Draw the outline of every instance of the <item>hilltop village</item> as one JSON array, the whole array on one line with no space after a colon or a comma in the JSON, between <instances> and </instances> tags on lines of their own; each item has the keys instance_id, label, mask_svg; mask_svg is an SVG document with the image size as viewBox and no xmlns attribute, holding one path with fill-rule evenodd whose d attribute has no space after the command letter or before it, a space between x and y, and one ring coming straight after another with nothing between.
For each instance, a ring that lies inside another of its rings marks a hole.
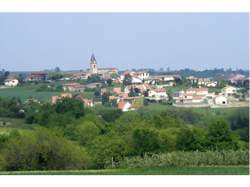
<instances>
[{"instance_id":1,"label":"hilltop village","mask_svg":"<svg viewBox=\"0 0 250 187\"><path fill-rule=\"evenodd\" d=\"M49 100L53 105L59 100L66 97L70 98L74 98L82 101L85 107L92 107L96 105L100 105L116 107L124 112L136 110L143 106L155 103L159 103L165 105L172 105L175 107L209 107L213 108L232 107L237 107L248 106L249 98L249 77L239 74L230 74L226 76L216 77L206 77L190 75L185 76L169 71L150 72L149 70L132 70L120 71L115 68L100 68L94 54L92 54L89 63L89 69L82 71L63 72L57 67L54 72L30 72L23 75L16 75L12 73L6 75L0 90L30 85L34 85L37 92L51 92ZM42 102L34 96L30 96L25 100L32 100L36 102Z\"/></svg>"}]
</instances>

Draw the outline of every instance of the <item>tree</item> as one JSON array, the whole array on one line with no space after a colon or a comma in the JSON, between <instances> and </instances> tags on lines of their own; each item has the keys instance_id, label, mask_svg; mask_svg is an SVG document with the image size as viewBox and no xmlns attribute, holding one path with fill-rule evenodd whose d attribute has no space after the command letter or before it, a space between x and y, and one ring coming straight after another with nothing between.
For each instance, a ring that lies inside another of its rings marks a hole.
<instances>
[{"instance_id":1,"label":"tree","mask_svg":"<svg viewBox=\"0 0 250 187\"><path fill-rule=\"evenodd\" d=\"M97 111L100 116L106 121L109 122L113 122L122 115L122 111L120 109L107 107L101 107L100 109L96 109L99 111Z\"/></svg>"},{"instance_id":2,"label":"tree","mask_svg":"<svg viewBox=\"0 0 250 187\"><path fill-rule=\"evenodd\" d=\"M102 95L102 104L104 105L109 103L109 99L110 93L108 92L104 92Z\"/></svg>"},{"instance_id":3,"label":"tree","mask_svg":"<svg viewBox=\"0 0 250 187\"><path fill-rule=\"evenodd\" d=\"M109 79L106 81L108 86L111 86L112 84L112 79Z\"/></svg>"},{"instance_id":4,"label":"tree","mask_svg":"<svg viewBox=\"0 0 250 187\"><path fill-rule=\"evenodd\" d=\"M206 149L206 133L204 130L197 128L189 129L191 128L184 128L178 133L176 143L177 149L185 151L193 151L198 150L202 151Z\"/></svg>"},{"instance_id":5,"label":"tree","mask_svg":"<svg viewBox=\"0 0 250 187\"><path fill-rule=\"evenodd\" d=\"M17 78L20 84L23 84L25 79L25 75L23 73L19 73Z\"/></svg>"},{"instance_id":6,"label":"tree","mask_svg":"<svg viewBox=\"0 0 250 187\"><path fill-rule=\"evenodd\" d=\"M235 149L239 148L238 139L231 131L228 124L227 124L225 120L219 119L211 123L208 128L208 135L207 140L208 138L209 144L211 149L220 150Z\"/></svg>"},{"instance_id":7,"label":"tree","mask_svg":"<svg viewBox=\"0 0 250 187\"><path fill-rule=\"evenodd\" d=\"M107 166L113 165L123 159L127 154L127 146L123 139L120 138L116 136L98 136L97 138L93 140L93 142L89 146L89 150L94 163L96 168L104 168Z\"/></svg>"},{"instance_id":8,"label":"tree","mask_svg":"<svg viewBox=\"0 0 250 187\"><path fill-rule=\"evenodd\" d=\"M49 129L43 128L36 128L32 133L24 134L23 133L21 137L12 139L7 145L7 148L4 150L3 155L6 161L6 165L7 170L47 170L70 169L86 169L90 164L90 159L86 151L80 147L68 140L64 138L55 131Z\"/></svg>"},{"instance_id":9,"label":"tree","mask_svg":"<svg viewBox=\"0 0 250 187\"><path fill-rule=\"evenodd\" d=\"M76 126L74 130L74 134L76 138L76 139L81 145L85 145L90 143L95 138L99 135L100 131L100 130L93 122L87 121L81 124Z\"/></svg>"},{"instance_id":10,"label":"tree","mask_svg":"<svg viewBox=\"0 0 250 187\"><path fill-rule=\"evenodd\" d=\"M101 81L101 77L98 75L92 75L88 77L88 83L100 82Z\"/></svg>"},{"instance_id":11,"label":"tree","mask_svg":"<svg viewBox=\"0 0 250 187\"><path fill-rule=\"evenodd\" d=\"M78 118L84 115L84 106L82 102L76 99L68 98L65 98L61 99L56 103L54 107L56 112L62 114L66 113L70 113L73 114L74 117Z\"/></svg>"},{"instance_id":12,"label":"tree","mask_svg":"<svg viewBox=\"0 0 250 187\"><path fill-rule=\"evenodd\" d=\"M172 128L170 129L163 129L159 130L160 147L160 151L163 152L168 152L175 151L176 149L176 143L178 128Z\"/></svg>"},{"instance_id":13,"label":"tree","mask_svg":"<svg viewBox=\"0 0 250 187\"><path fill-rule=\"evenodd\" d=\"M60 68L58 67L56 67L54 71L57 72L61 72Z\"/></svg>"},{"instance_id":14,"label":"tree","mask_svg":"<svg viewBox=\"0 0 250 187\"><path fill-rule=\"evenodd\" d=\"M135 153L141 155L142 157L145 153L150 152L154 152L158 151L160 147L159 134L155 130L147 128L138 128L134 130L133 135L134 149Z\"/></svg>"},{"instance_id":15,"label":"tree","mask_svg":"<svg viewBox=\"0 0 250 187\"><path fill-rule=\"evenodd\" d=\"M132 76L130 74L126 74L124 77L123 83L125 86L128 85L132 84Z\"/></svg>"}]
</instances>

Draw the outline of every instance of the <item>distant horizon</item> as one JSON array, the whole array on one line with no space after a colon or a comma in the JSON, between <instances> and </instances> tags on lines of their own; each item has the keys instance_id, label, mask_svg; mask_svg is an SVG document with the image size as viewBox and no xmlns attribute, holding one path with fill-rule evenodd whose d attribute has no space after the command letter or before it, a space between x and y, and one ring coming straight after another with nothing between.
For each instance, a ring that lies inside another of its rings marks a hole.
<instances>
[{"instance_id":1,"label":"distant horizon","mask_svg":"<svg viewBox=\"0 0 250 187\"><path fill-rule=\"evenodd\" d=\"M39 71L47 69L52 69L58 66L64 71L71 70L84 70L88 68L90 56L94 52L97 60L98 66L104 68L114 67L120 70L131 69L157 69L169 67L172 70L178 70L187 68L199 71L207 69L221 68L228 69L238 69L249 70L249 20L248 13L0 13L0 68L12 71Z\"/></svg>"},{"instance_id":2,"label":"distant horizon","mask_svg":"<svg viewBox=\"0 0 250 187\"><path fill-rule=\"evenodd\" d=\"M241 71L239 70L246 71L250 71L249 67L248 69L237 68L239 69L227 68L222 68L214 67L216 68L200 69L183 68L179 69L171 69L171 67L169 71L167 71L167 67L166 69L165 67L163 72L172 72L184 70L188 69L194 71L200 71L213 70L218 69L216 70L224 69L222 70L226 71L230 69L233 71ZM56 66L55 68L50 69L46 69L28 70L13 70L2 68L0 70L1 71L3 70L11 72L42 72L47 71L51 72L55 70ZM136 70L148 70L161 71L160 68L139 68L125 69L121 69L114 67L112 67L118 69L118 71L125 71L129 70L132 71L133 69ZM79 71L85 71L88 69L64 69L60 67L59 67L61 72ZM106 68L104 67L99 67L102 68Z\"/></svg>"}]
</instances>

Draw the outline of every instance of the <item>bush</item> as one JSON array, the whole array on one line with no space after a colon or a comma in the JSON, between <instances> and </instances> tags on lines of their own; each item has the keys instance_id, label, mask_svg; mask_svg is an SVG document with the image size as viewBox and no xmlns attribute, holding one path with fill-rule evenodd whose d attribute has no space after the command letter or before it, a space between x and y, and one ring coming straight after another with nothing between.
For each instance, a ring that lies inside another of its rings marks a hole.
<instances>
[{"instance_id":1,"label":"bush","mask_svg":"<svg viewBox=\"0 0 250 187\"><path fill-rule=\"evenodd\" d=\"M92 143L89 147L89 152L90 150L92 160L95 165L94 166L95 168L99 168L114 167L114 164L119 162L120 161L126 156L127 152L127 147L126 142L122 139L118 137L100 136L96 138L95 138Z\"/></svg>"},{"instance_id":2,"label":"bush","mask_svg":"<svg viewBox=\"0 0 250 187\"><path fill-rule=\"evenodd\" d=\"M142 155L147 152L154 152L159 150L160 146L160 141L158 132L152 129L142 128L137 128L139 129L135 129L133 135L134 149L135 153Z\"/></svg>"},{"instance_id":3,"label":"bush","mask_svg":"<svg viewBox=\"0 0 250 187\"><path fill-rule=\"evenodd\" d=\"M33 133L28 133L24 134L19 137L11 139L8 143L6 149L3 150L3 155L6 162L6 170L48 170L71 169L86 169L90 164L90 160L88 155L84 149L59 135L58 133L48 129L44 128L36 128Z\"/></svg>"},{"instance_id":4,"label":"bush","mask_svg":"<svg viewBox=\"0 0 250 187\"><path fill-rule=\"evenodd\" d=\"M174 152L163 154L144 155L144 157L138 157L140 156L130 158L126 158L117 165L118 168L141 168L164 167L170 167L199 166L208 166L243 165L249 165L249 152L246 150L239 150L237 151L230 150L226 151L213 151L201 152L197 151L189 152Z\"/></svg>"}]
</instances>

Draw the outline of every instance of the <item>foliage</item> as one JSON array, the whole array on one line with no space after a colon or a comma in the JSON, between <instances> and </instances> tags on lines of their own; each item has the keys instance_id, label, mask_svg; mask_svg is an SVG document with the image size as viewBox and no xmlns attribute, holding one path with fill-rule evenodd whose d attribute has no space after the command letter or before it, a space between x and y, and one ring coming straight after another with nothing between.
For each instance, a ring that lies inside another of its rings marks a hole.
<instances>
[{"instance_id":1,"label":"foliage","mask_svg":"<svg viewBox=\"0 0 250 187\"><path fill-rule=\"evenodd\" d=\"M90 144L94 138L95 138L100 134L100 130L97 125L90 121L86 121L88 122L84 122L76 126L74 130L74 139L76 140L82 145Z\"/></svg>"},{"instance_id":2,"label":"foliage","mask_svg":"<svg viewBox=\"0 0 250 187\"><path fill-rule=\"evenodd\" d=\"M127 74L124 76L123 85L127 86L125 85L130 85L132 82L132 76L129 74Z\"/></svg>"},{"instance_id":3,"label":"foliage","mask_svg":"<svg viewBox=\"0 0 250 187\"><path fill-rule=\"evenodd\" d=\"M15 138L8 142L7 147L3 152L3 154L7 164L6 169L9 170L45 170L68 169L82 169L87 168L90 163L89 157L85 151L80 147L59 135L57 133L45 128L36 128L32 134L25 134L18 138Z\"/></svg>"},{"instance_id":4,"label":"foliage","mask_svg":"<svg viewBox=\"0 0 250 187\"><path fill-rule=\"evenodd\" d=\"M23 108L23 106L20 99L18 98L5 99L0 97L0 117L8 117L19 118L24 117L24 114L22 110Z\"/></svg>"},{"instance_id":5,"label":"foliage","mask_svg":"<svg viewBox=\"0 0 250 187\"><path fill-rule=\"evenodd\" d=\"M5 71L3 68L1 72L0 70L0 85L4 83L5 79L9 76L10 72L9 71Z\"/></svg>"},{"instance_id":6,"label":"foliage","mask_svg":"<svg viewBox=\"0 0 250 187\"><path fill-rule=\"evenodd\" d=\"M96 138L95 138L89 147L89 149L92 159L95 164L95 168L104 168L108 165L111 165L113 168L113 164L116 163L124 158L127 153L127 151L126 142L118 137L111 137L113 138L106 136L100 136Z\"/></svg>"},{"instance_id":7,"label":"foliage","mask_svg":"<svg viewBox=\"0 0 250 187\"><path fill-rule=\"evenodd\" d=\"M184 128L178 133L176 142L178 151L179 150L188 151L193 151L197 150L204 151L206 148L207 141L206 136L206 131L202 130L204 129L194 128L192 129L188 128Z\"/></svg>"},{"instance_id":8,"label":"foliage","mask_svg":"<svg viewBox=\"0 0 250 187\"><path fill-rule=\"evenodd\" d=\"M158 132L152 129L146 128L138 128L134 130L133 134L134 150L136 154L142 155L146 153L147 152L155 152L159 150L160 146L159 136Z\"/></svg>"},{"instance_id":9,"label":"foliage","mask_svg":"<svg viewBox=\"0 0 250 187\"><path fill-rule=\"evenodd\" d=\"M223 150L230 149L235 149L239 148L239 143L238 145L237 139L231 131L228 124L224 120L218 119L220 120L216 120L212 123L210 125L208 128L208 134L207 138L209 142L211 148L216 150L220 150L225 149Z\"/></svg>"},{"instance_id":10,"label":"foliage","mask_svg":"<svg viewBox=\"0 0 250 187\"><path fill-rule=\"evenodd\" d=\"M100 82L101 81L101 77L97 75L92 75L88 77L87 82L90 83Z\"/></svg>"},{"instance_id":11,"label":"foliage","mask_svg":"<svg viewBox=\"0 0 250 187\"><path fill-rule=\"evenodd\" d=\"M187 152L174 152L163 154L147 154L142 157L138 156L129 158L128 157L123 160L117 164L117 168L148 168L153 167L151 168L162 167L169 167L200 166L214 166L237 165L249 165L249 155L248 151L239 150L237 151L227 150L229 151L211 151L201 152L197 151Z\"/></svg>"}]
</instances>

